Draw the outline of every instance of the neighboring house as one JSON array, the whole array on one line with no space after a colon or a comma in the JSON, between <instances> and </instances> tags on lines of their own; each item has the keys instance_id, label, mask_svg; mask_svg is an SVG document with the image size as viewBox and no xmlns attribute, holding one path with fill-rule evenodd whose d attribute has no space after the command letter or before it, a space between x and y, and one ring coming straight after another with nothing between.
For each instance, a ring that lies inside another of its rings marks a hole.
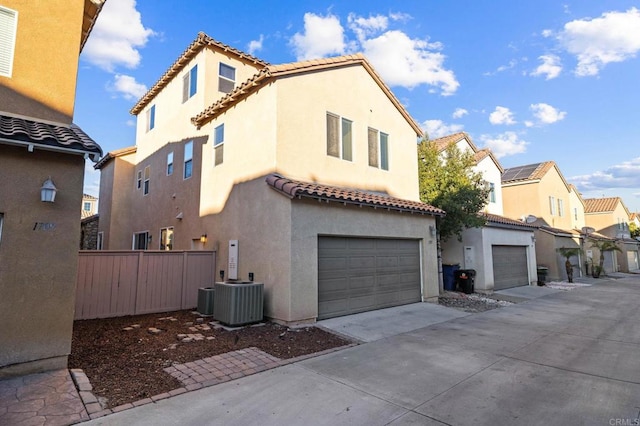
<instances>
[{"instance_id":1,"label":"neighboring house","mask_svg":"<svg viewBox=\"0 0 640 426\"><path fill-rule=\"evenodd\" d=\"M620 197L605 197L603 198L597 198L585 199L585 217L587 226L594 228L598 233L616 241L622 252L609 252L605 253L605 272L618 271L628 272L640 269L639 262L639 250L640 242L630 237L629 224L631 220L631 214Z\"/></svg>"},{"instance_id":2,"label":"neighboring house","mask_svg":"<svg viewBox=\"0 0 640 426\"><path fill-rule=\"evenodd\" d=\"M226 271L225 277L244 279L251 273L265 285L265 315L279 322L297 323L436 298L439 293L434 219L445 212L419 201L416 142L422 131L362 54L273 66L201 34L130 111L138 117L136 147L126 154L111 153L97 166L107 178L100 186L100 231L104 233L104 249L217 249L218 269ZM228 241L238 240L239 257L229 260Z\"/></svg>"},{"instance_id":3,"label":"neighboring house","mask_svg":"<svg viewBox=\"0 0 640 426\"><path fill-rule=\"evenodd\" d=\"M77 211L81 209L85 158L97 161L102 154L101 148L79 128L72 123L79 55L102 5L100 1L52 1L32 3L19 0L4 0L0 6L0 178L0 321L0 376L16 375L66 367L71 346L80 224Z\"/></svg>"},{"instance_id":4,"label":"neighboring house","mask_svg":"<svg viewBox=\"0 0 640 426\"><path fill-rule=\"evenodd\" d=\"M548 161L540 163L532 164L505 169L502 175L502 187L504 214L508 217L524 221L528 220L540 227L536 232L536 256L538 264L548 268L548 277L552 280L566 280L565 258L557 252L557 248L584 248L584 236L580 231L584 222L584 202L575 188L567 182L555 162ZM575 268L574 277L583 275L584 255L578 255L569 259ZM578 232L573 231L579 225Z\"/></svg>"},{"instance_id":5,"label":"neighboring house","mask_svg":"<svg viewBox=\"0 0 640 426\"><path fill-rule=\"evenodd\" d=\"M95 197L88 194L83 194L82 200L81 217L82 219L87 218L96 214L97 212L97 204L98 198Z\"/></svg>"},{"instance_id":6,"label":"neighboring house","mask_svg":"<svg viewBox=\"0 0 640 426\"><path fill-rule=\"evenodd\" d=\"M473 153L476 164L474 171L481 173L490 191L486 208L482 214L486 215L487 222L484 227L467 229L462 234L462 242L453 237L442 243L442 264L460 265L460 268L476 270L475 289L482 292L489 292L506 288L533 284L537 281L536 266L536 255L534 245L534 231L537 227L517 220L509 219L503 216L501 182L502 166L490 150L486 149L479 150L466 133L461 132L430 141L442 152L453 143L460 151Z\"/></svg>"}]
</instances>

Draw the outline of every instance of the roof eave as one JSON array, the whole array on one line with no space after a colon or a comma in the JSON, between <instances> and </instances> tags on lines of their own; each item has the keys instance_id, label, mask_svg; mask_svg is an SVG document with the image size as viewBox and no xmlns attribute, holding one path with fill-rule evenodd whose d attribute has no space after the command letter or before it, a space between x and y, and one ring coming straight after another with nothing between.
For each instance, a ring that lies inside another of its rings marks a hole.
<instances>
[{"instance_id":1,"label":"roof eave","mask_svg":"<svg viewBox=\"0 0 640 426\"><path fill-rule=\"evenodd\" d=\"M86 159L90 159L96 164L99 160L102 153L93 151L80 149L70 148L59 146L41 144L36 142L29 142L17 140L13 140L0 137L0 144L5 144L17 146L25 146L29 152L33 152L36 148L39 150L49 151L82 156Z\"/></svg>"}]
</instances>

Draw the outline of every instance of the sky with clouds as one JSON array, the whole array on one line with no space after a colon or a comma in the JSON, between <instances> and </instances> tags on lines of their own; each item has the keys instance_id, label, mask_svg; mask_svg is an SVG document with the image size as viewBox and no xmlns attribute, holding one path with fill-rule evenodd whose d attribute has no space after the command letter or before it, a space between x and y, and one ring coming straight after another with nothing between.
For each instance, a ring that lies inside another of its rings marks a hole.
<instances>
[{"instance_id":1,"label":"sky with clouds","mask_svg":"<svg viewBox=\"0 0 640 426\"><path fill-rule=\"evenodd\" d=\"M166 0L108 0L81 55L78 82L75 121L107 151L135 145L135 117L128 114L131 107L146 92L201 31L220 41L274 64L362 52L431 139L461 131L467 132L479 147L490 147L505 168L551 160L556 161L566 178L577 186L585 197L620 196L632 211L640 211L640 92L640 6L636 1L612 0L601 2L535 0L486 2L415 0L388 2L374 0L333 3L307 0L251 1L225 4L224 8L203 0L192 0L187 4ZM85 191L97 196L99 175L88 166Z\"/></svg>"}]
</instances>

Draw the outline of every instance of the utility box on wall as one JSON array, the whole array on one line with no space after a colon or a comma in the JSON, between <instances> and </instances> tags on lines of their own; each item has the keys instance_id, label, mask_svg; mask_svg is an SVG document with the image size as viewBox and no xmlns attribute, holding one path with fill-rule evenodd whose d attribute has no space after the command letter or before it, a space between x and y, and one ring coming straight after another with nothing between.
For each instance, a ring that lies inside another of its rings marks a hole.
<instances>
[{"instance_id":1,"label":"utility box on wall","mask_svg":"<svg viewBox=\"0 0 640 426\"><path fill-rule=\"evenodd\" d=\"M229 240L228 261L228 280L238 280L238 240Z\"/></svg>"}]
</instances>

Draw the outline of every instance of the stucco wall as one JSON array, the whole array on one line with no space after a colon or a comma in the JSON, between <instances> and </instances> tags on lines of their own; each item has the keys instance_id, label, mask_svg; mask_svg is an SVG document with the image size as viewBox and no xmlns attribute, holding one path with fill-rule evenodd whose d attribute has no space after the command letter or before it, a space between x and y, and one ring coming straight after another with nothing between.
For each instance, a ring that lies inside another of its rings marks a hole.
<instances>
[{"instance_id":1,"label":"stucco wall","mask_svg":"<svg viewBox=\"0 0 640 426\"><path fill-rule=\"evenodd\" d=\"M580 230L586 226L585 214L585 210L584 203L579 193L576 192L574 187L570 187L570 191L569 195L570 205L571 229L575 229Z\"/></svg>"},{"instance_id":2,"label":"stucco wall","mask_svg":"<svg viewBox=\"0 0 640 426\"><path fill-rule=\"evenodd\" d=\"M70 351L74 304L80 222L78 212L81 205L84 170L84 161L82 157L37 150L31 154L24 148L3 145L0 150L0 211L5 215L0 245L0 321L2 328L0 335L0 368L10 366L13 372L32 372L44 368L65 368L67 356ZM59 190L54 203L44 203L40 201L40 188L49 175Z\"/></svg>"},{"instance_id":3,"label":"stucco wall","mask_svg":"<svg viewBox=\"0 0 640 426\"><path fill-rule=\"evenodd\" d=\"M133 163L136 154L130 154L117 157L105 165L101 170L99 200L100 198L99 211L100 216L98 231L103 233L103 249L131 249L131 220L135 213L132 209L131 200L135 186L135 169Z\"/></svg>"},{"instance_id":4,"label":"stucco wall","mask_svg":"<svg viewBox=\"0 0 640 426\"><path fill-rule=\"evenodd\" d=\"M18 11L18 19L12 77L0 76L0 110L29 117L63 123L70 123L73 115L76 81L84 5L84 1L71 1L64 0L38 1L37 5L21 0L3 0L2 6ZM43 79L43 68L42 64L46 64L46 77Z\"/></svg>"},{"instance_id":5,"label":"stucco wall","mask_svg":"<svg viewBox=\"0 0 640 426\"><path fill-rule=\"evenodd\" d=\"M498 215L504 215L503 206L503 199L501 183L501 172L491 158L492 157L486 157L475 166L475 171L482 173L484 180L494 184L495 202L488 202L484 210L485 212Z\"/></svg>"}]
</instances>

